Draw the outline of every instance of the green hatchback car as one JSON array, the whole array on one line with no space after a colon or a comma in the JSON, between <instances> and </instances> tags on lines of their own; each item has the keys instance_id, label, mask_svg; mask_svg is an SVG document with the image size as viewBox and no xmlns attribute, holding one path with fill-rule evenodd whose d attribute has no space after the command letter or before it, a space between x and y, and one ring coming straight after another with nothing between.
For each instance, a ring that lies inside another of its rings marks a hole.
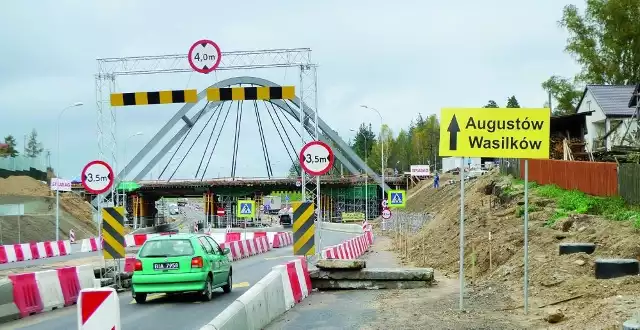
<instances>
[{"instance_id":1,"label":"green hatchback car","mask_svg":"<svg viewBox=\"0 0 640 330\"><path fill-rule=\"evenodd\" d=\"M177 293L200 292L204 301L210 301L213 296L213 290L221 287L226 294L232 291L232 267L228 255L231 251L227 248L222 249L212 237L202 234L174 234L154 237L146 241L140 249L135 262L132 280L132 295L136 302L140 304L145 302L149 293Z\"/></svg>"}]
</instances>

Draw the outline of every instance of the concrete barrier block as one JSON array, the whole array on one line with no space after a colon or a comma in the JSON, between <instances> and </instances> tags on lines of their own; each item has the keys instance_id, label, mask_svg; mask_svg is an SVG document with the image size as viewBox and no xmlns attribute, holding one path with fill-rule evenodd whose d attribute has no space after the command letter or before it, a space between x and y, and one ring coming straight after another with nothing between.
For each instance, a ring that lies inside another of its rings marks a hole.
<instances>
[{"instance_id":1,"label":"concrete barrier block","mask_svg":"<svg viewBox=\"0 0 640 330\"><path fill-rule=\"evenodd\" d=\"M0 279L0 323L5 323L10 321L19 319L20 315L19 311L17 307L14 302L13 295L13 285L10 280L5 278L6 279Z\"/></svg>"},{"instance_id":2,"label":"concrete barrier block","mask_svg":"<svg viewBox=\"0 0 640 330\"><path fill-rule=\"evenodd\" d=\"M268 320L270 322L286 312L285 298L283 284L281 277L281 273L277 271L271 271L259 282L263 282L264 286L264 297L267 302L268 312Z\"/></svg>"},{"instance_id":3,"label":"concrete barrier block","mask_svg":"<svg viewBox=\"0 0 640 330\"><path fill-rule=\"evenodd\" d=\"M248 323L249 319L246 310L245 306L241 301L236 300L226 308L211 321L208 324L201 328L201 330L226 330L249 329L256 329L254 328L250 328Z\"/></svg>"},{"instance_id":4,"label":"concrete barrier block","mask_svg":"<svg viewBox=\"0 0 640 330\"><path fill-rule=\"evenodd\" d=\"M320 270L313 274L314 278L319 279L344 280L383 280L394 281L432 281L434 277L433 269L429 268L367 268L360 270Z\"/></svg>"},{"instance_id":5,"label":"concrete barrier block","mask_svg":"<svg viewBox=\"0 0 640 330\"><path fill-rule=\"evenodd\" d=\"M288 275L287 269L285 265L273 266L272 271L277 272L283 284L284 303L285 309L287 311L295 306L295 301L292 290Z\"/></svg>"},{"instance_id":6,"label":"concrete barrier block","mask_svg":"<svg viewBox=\"0 0 640 330\"><path fill-rule=\"evenodd\" d=\"M366 268L366 264L365 260L354 259L350 260L332 259L321 259L316 263L316 267L322 269L343 269L358 270Z\"/></svg>"},{"instance_id":7,"label":"concrete barrier block","mask_svg":"<svg viewBox=\"0 0 640 330\"><path fill-rule=\"evenodd\" d=\"M252 330L252 329L259 330L270 323L268 308L268 303L265 297L265 285L261 280L248 290L236 300L245 305L247 320L247 329Z\"/></svg>"}]
</instances>

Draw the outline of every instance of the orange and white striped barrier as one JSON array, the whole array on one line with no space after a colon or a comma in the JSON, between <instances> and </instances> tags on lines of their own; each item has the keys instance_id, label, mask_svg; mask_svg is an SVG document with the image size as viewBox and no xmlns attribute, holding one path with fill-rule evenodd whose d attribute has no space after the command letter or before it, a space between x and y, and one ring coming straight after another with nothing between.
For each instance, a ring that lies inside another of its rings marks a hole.
<instances>
[{"instance_id":1,"label":"orange and white striped barrier","mask_svg":"<svg viewBox=\"0 0 640 330\"><path fill-rule=\"evenodd\" d=\"M78 300L78 330L121 330L119 298L115 289L108 287L94 289L85 289L81 290Z\"/></svg>"}]
</instances>

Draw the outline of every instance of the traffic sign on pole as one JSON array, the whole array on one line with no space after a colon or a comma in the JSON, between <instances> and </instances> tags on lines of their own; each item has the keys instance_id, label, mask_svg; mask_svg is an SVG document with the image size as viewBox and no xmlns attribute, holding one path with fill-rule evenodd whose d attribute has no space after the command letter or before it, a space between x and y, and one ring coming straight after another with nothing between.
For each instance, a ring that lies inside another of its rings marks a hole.
<instances>
[{"instance_id":1,"label":"traffic sign on pole","mask_svg":"<svg viewBox=\"0 0 640 330\"><path fill-rule=\"evenodd\" d=\"M528 314L529 277L528 224L529 220L528 211L528 159L548 159L550 144L550 122L551 110L547 108L521 108L505 111L498 109L476 108L465 109L445 108L441 110L440 136L439 155L446 156L461 157L460 168L460 182L459 261L459 309L463 311L464 283L464 254L465 239L464 230L465 208L464 204L465 192L465 185L464 164L465 157L480 157L524 159L524 291L524 313Z\"/></svg>"},{"instance_id":2,"label":"traffic sign on pole","mask_svg":"<svg viewBox=\"0 0 640 330\"><path fill-rule=\"evenodd\" d=\"M392 214L390 210L388 208L384 208L386 209L383 209L382 214L382 218L386 220L391 218Z\"/></svg>"},{"instance_id":3,"label":"traffic sign on pole","mask_svg":"<svg viewBox=\"0 0 640 330\"><path fill-rule=\"evenodd\" d=\"M114 174L113 170L109 164L100 160L94 160L96 161L89 162L83 169L81 173L81 182L84 188L90 193L98 195L108 191L112 186L114 182Z\"/></svg>"},{"instance_id":4,"label":"traffic sign on pole","mask_svg":"<svg viewBox=\"0 0 640 330\"><path fill-rule=\"evenodd\" d=\"M255 216L255 202L252 200L239 200L237 206L237 208L236 217L241 218L254 218Z\"/></svg>"},{"instance_id":5,"label":"traffic sign on pole","mask_svg":"<svg viewBox=\"0 0 640 330\"><path fill-rule=\"evenodd\" d=\"M382 200L381 205L383 208L384 209L386 209L388 207L388 203L387 200Z\"/></svg>"},{"instance_id":6,"label":"traffic sign on pole","mask_svg":"<svg viewBox=\"0 0 640 330\"><path fill-rule=\"evenodd\" d=\"M200 73L207 74L215 70L220 65L222 53L218 45L210 40L204 39L196 42L190 47L188 54L188 60L190 65L193 70Z\"/></svg>"},{"instance_id":7,"label":"traffic sign on pole","mask_svg":"<svg viewBox=\"0 0 640 330\"><path fill-rule=\"evenodd\" d=\"M312 141L303 146L300 152L299 157L301 168L310 175L319 176L323 175L329 172L334 163L334 155L330 146L321 141Z\"/></svg>"}]
</instances>

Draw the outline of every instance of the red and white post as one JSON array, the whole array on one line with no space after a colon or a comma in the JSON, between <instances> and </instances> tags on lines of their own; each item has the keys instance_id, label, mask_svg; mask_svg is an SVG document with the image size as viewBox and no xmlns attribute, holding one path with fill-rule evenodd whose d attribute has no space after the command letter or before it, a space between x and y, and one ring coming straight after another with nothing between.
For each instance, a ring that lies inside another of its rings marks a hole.
<instances>
[{"instance_id":1,"label":"red and white post","mask_svg":"<svg viewBox=\"0 0 640 330\"><path fill-rule=\"evenodd\" d=\"M120 312L119 299L116 291L112 288L108 287L103 288L89 289L82 289L78 298L78 330L122 330L120 322Z\"/></svg>"}]
</instances>

